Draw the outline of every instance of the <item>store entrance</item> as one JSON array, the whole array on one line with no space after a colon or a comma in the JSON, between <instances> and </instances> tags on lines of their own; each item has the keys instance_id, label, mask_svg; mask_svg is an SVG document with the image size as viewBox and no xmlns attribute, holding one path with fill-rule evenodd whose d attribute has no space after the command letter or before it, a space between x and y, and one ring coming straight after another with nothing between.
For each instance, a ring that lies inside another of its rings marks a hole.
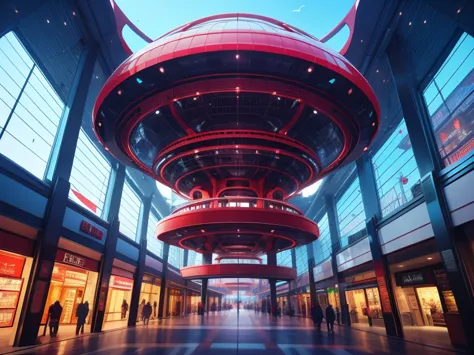
<instances>
[{"instance_id":1,"label":"store entrance","mask_svg":"<svg viewBox=\"0 0 474 355\"><path fill-rule=\"evenodd\" d=\"M369 287L346 291L346 296L349 309L351 324L356 327L359 325L373 327L371 326L384 327L383 315L380 301L379 292L377 287Z\"/></svg>"},{"instance_id":2,"label":"store entrance","mask_svg":"<svg viewBox=\"0 0 474 355\"><path fill-rule=\"evenodd\" d=\"M437 287L433 286L429 286L427 287L417 287L416 290L418 301L421 307L424 325L431 326L441 326L445 327L446 325L444 314L442 307L441 301Z\"/></svg>"}]
</instances>

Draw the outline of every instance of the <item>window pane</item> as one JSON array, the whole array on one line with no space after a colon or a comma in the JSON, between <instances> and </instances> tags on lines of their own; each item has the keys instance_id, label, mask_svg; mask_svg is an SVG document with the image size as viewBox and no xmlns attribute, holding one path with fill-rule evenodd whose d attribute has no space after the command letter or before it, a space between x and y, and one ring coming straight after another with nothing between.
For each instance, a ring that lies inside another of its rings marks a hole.
<instances>
[{"instance_id":1,"label":"window pane","mask_svg":"<svg viewBox=\"0 0 474 355\"><path fill-rule=\"evenodd\" d=\"M157 225L159 220L153 211L151 211L149 215L148 225L147 232L147 248L149 251L162 258L163 256L163 242L158 239L155 233L156 227Z\"/></svg>"},{"instance_id":2,"label":"window pane","mask_svg":"<svg viewBox=\"0 0 474 355\"><path fill-rule=\"evenodd\" d=\"M320 232L320 237L313 243L313 247L315 260L315 264L319 264L330 256L332 252L331 242L331 238L329 230L329 226L327 212L317 224L319 228Z\"/></svg>"},{"instance_id":3,"label":"window pane","mask_svg":"<svg viewBox=\"0 0 474 355\"><path fill-rule=\"evenodd\" d=\"M304 246L300 246L295 249L296 259L297 276L299 276L303 274L308 271L308 264L307 245L302 245Z\"/></svg>"},{"instance_id":4,"label":"window pane","mask_svg":"<svg viewBox=\"0 0 474 355\"><path fill-rule=\"evenodd\" d=\"M88 209L97 215L102 216L105 199L111 170L111 166L109 162L98 150L95 145L81 127L77 145L70 178L71 188L69 194L69 198Z\"/></svg>"},{"instance_id":5,"label":"window pane","mask_svg":"<svg viewBox=\"0 0 474 355\"><path fill-rule=\"evenodd\" d=\"M130 186L127 180L124 185L119 213L120 229L119 227L120 232L132 240L136 240L136 236L141 202L138 196L134 190Z\"/></svg>"},{"instance_id":6,"label":"window pane","mask_svg":"<svg viewBox=\"0 0 474 355\"><path fill-rule=\"evenodd\" d=\"M404 119L403 118L399 125L383 145L377 152L372 159L380 203L382 211L382 216L386 216L421 194L420 177L416 162L414 157L410 140Z\"/></svg>"},{"instance_id":7,"label":"window pane","mask_svg":"<svg viewBox=\"0 0 474 355\"><path fill-rule=\"evenodd\" d=\"M435 135L437 145L444 165L448 166L461 159L472 154L474 147L474 38L464 33L453 50L430 84L424 92L424 97L427 105ZM433 87L436 87L436 96L433 92Z\"/></svg>"},{"instance_id":8,"label":"window pane","mask_svg":"<svg viewBox=\"0 0 474 355\"><path fill-rule=\"evenodd\" d=\"M188 253L188 259L187 266L203 265L202 264L202 254L200 253L198 253L192 250L189 250Z\"/></svg>"},{"instance_id":9,"label":"window pane","mask_svg":"<svg viewBox=\"0 0 474 355\"><path fill-rule=\"evenodd\" d=\"M181 248L174 246L170 246L169 252L168 263L173 266L179 269L183 267L184 250Z\"/></svg>"},{"instance_id":10,"label":"window pane","mask_svg":"<svg viewBox=\"0 0 474 355\"><path fill-rule=\"evenodd\" d=\"M358 177L357 177L343 194L337 201L337 209L341 239L341 247L348 246L350 237L361 231L365 228L366 219Z\"/></svg>"},{"instance_id":11,"label":"window pane","mask_svg":"<svg viewBox=\"0 0 474 355\"><path fill-rule=\"evenodd\" d=\"M284 251L277 253L277 265L280 266L292 267L292 263L291 250L284 250Z\"/></svg>"},{"instance_id":12,"label":"window pane","mask_svg":"<svg viewBox=\"0 0 474 355\"><path fill-rule=\"evenodd\" d=\"M0 153L1 153L39 178L43 179L64 106L64 103L31 58L15 35L10 32L0 39L0 129L1 134L0 145ZM13 113L11 111L16 100L18 103ZM11 113L11 118L7 124L7 119ZM24 90L21 94L21 89L24 85Z\"/></svg>"}]
</instances>

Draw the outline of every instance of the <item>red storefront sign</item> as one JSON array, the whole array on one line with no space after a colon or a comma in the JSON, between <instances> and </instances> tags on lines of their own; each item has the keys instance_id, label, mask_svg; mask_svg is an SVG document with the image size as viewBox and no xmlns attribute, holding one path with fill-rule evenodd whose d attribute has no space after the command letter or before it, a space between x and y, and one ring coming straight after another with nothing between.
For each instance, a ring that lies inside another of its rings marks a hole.
<instances>
[{"instance_id":1,"label":"red storefront sign","mask_svg":"<svg viewBox=\"0 0 474 355\"><path fill-rule=\"evenodd\" d=\"M0 252L0 275L3 276L15 278L21 278L23 267L25 262L25 258L15 256Z\"/></svg>"},{"instance_id":2,"label":"red storefront sign","mask_svg":"<svg viewBox=\"0 0 474 355\"><path fill-rule=\"evenodd\" d=\"M99 240L102 240L103 236L103 231L92 225L92 224L85 220L84 219L81 223L80 227L80 231L93 237Z\"/></svg>"},{"instance_id":3,"label":"red storefront sign","mask_svg":"<svg viewBox=\"0 0 474 355\"><path fill-rule=\"evenodd\" d=\"M112 275L111 278L110 286L113 288L125 290L132 290L133 284L133 280L125 278L118 276Z\"/></svg>"}]
</instances>

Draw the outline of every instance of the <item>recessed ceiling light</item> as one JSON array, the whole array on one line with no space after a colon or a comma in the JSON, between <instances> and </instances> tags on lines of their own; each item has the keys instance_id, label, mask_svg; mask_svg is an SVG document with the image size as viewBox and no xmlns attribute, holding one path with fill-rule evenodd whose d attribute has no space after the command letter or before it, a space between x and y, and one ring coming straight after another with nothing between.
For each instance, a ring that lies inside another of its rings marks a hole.
<instances>
[{"instance_id":1,"label":"recessed ceiling light","mask_svg":"<svg viewBox=\"0 0 474 355\"><path fill-rule=\"evenodd\" d=\"M409 26L413 25L412 24L411 20L409 23Z\"/></svg>"},{"instance_id":2,"label":"recessed ceiling light","mask_svg":"<svg viewBox=\"0 0 474 355\"><path fill-rule=\"evenodd\" d=\"M272 229L271 232L272 233L274 233L276 231Z\"/></svg>"},{"instance_id":3,"label":"recessed ceiling light","mask_svg":"<svg viewBox=\"0 0 474 355\"><path fill-rule=\"evenodd\" d=\"M313 110L313 114L316 114L314 115L318 114L318 111L317 110Z\"/></svg>"},{"instance_id":4,"label":"recessed ceiling light","mask_svg":"<svg viewBox=\"0 0 474 355\"><path fill-rule=\"evenodd\" d=\"M106 149L104 150L109 151L109 148L107 147L104 148Z\"/></svg>"},{"instance_id":5,"label":"recessed ceiling light","mask_svg":"<svg viewBox=\"0 0 474 355\"><path fill-rule=\"evenodd\" d=\"M102 125L102 123L100 122L98 122L98 126L101 127Z\"/></svg>"},{"instance_id":6,"label":"recessed ceiling light","mask_svg":"<svg viewBox=\"0 0 474 355\"><path fill-rule=\"evenodd\" d=\"M240 89L240 87L236 87L236 91L239 91Z\"/></svg>"},{"instance_id":7,"label":"recessed ceiling light","mask_svg":"<svg viewBox=\"0 0 474 355\"><path fill-rule=\"evenodd\" d=\"M376 73L379 73L379 69L376 69Z\"/></svg>"},{"instance_id":8,"label":"recessed ceiling light","mask_svg":"<svg viewBox=\"0 0 474 355\"><path fill-rule=\"evenodd\" d=\"M122 90L118 90L117 94L118 92L118 95L121 95L122 94Z\"/></svg>"},{"instance_id":9,"label":"recessed ceiling light","mask_svg":"<svg viewBox=\"0 0 474 355\"><path fill-rule=\"evenodd\" d=\"M200 232L205 233L205 230L203 229L200 230L202 231Z\"/></svg>"},{"instance_id":10,"label":"recessed ceiling light","mask_svg":"<svg viewBox=\"0 0 474 355\"><path fill-rule=\"evenodd\" d=\"M399 12L399 16L402 16L402 12Z\"/></svg>"},{"instance_id":11,"label":"recessed ceiling light","mask_svg":"<svg viewBox=\"0 0 474 355\"><path fill-rule=\"evenodd\" d=\"M63 22L66 27L67 23L65 22Z\"/></svg>"},{"instance_id":12,"label":"recessed ceiling light","mask_svg":"<svg viewBox=\"0 0 474 355\"><path fill-rule=\"evenodd\" d=\"M157 109L155 112L156 115L159 115L160 113L159 109L158 111Z\"/></svg>"},{"instance_id":13,"label":"recessed ceiling light","mask_svg":"<svg viewBox=\"0 0 474 355\"><path fill-rule=\"evenodd\" d=\"M164 73L165 71L163 67L160 67L159 70L161 73Z\"/></svg>"},{"instance_id":14,"label":"recessed ceiling light","mask_svg":"<svg viewBox=\"0 0 474 355\"><path fill-rule=\"evenodd\" d=\"M458 15L461 11L461 9L458 9L457 12Z\"/></svg>"},{"instance_id":15,"label":"recessed ceiling light","mask_svg":"<svg viewBox=\"0 0 474 355\"><path fill-rule=\"evenodd\" d=\"M46 21L49 25L50 21L48 18Z\"/></svg>"},{"instance_id":16,"label":"recessed ceiling light","mask_svg":"<svg viewBox=\"0 0 474 355\"><path fill-rule=\"evenodd\" d=\"M368 147L366 147L362 150L367 151L368 149Z\"/></svg>"},{"instance_id":17,"label":"recessed ceiling light","mask_svg":"<svg viewBox=\"0 0 474 355\"><path fill-rule=\"evenodd\" d=\"M235 57L237 59L239 59L240 55L239 57L239 54L236 54Z\"/></svg>"},{"instance_id":18,"label":"recessed ceiling light","mask_svg":"<svg viewBox=\"0 0 474 355\"><path fill-rule=\"evenodd\" d=\"M351 87L348 92L349 95L351 95L353 91Z\"/></svg>"},{"instance_id":19,"label":"recessed ceiling light","mask_svg":"<svg viewBox=\"0 0 474 355\"><path fill-rule=\"evenodd\" d=\"M197 99L197 97L194 97L193 100L196 101Z\"/></svg>"},{"instance_id":20,"label":"recessed ceiling light","mask_svg":"<svg viewBox=\"0 0 474 355\"><path fill-rule=\"evenodd\" d=\"M237 229L237 232L240 232L240 229Z\"/></svg>"},{"instance_id":21,"label":"recessed ceiling light","mask_svg":"<svg viewBox=\"0 0 474 355\"><path fill-rule=\"evenodd\" d=\"M20 12L16 9L15 8L15 13L18 14Z\"/></svg>"},{"instance_id":22,"label":"recessed ceiling light","mask_svg":"<svg viewBox=\"0 0 474 355\"><path fill-rule=\"evenodd\" d=\"M314 68L310 67L306 70L310 73L314 70L312 69Z\"/></svg>"},{"instance_id":23,"label":"recessed ceiling light","mask_svg":"<svg viewBox=\"0 0 474 355\"><path fill-rule=\"evenodd\" d=\"M216 150L215 153L216 155L220 153Z\"/></svg>"},{"instance_id":24,"label":"recessed ceiling light","mask_svg":"<svg viewBox=\"0 0 474 355\"><path fill-rule=\"evenodd\" d=\"M281 98L279 97L276 98L279 100L281 100Z\"/></svg>"},{"instance_id":25,"label":"recessed ceiling light","mask_svg":"<svg viewBox=\"0 0 474 355\"><path fill-rule=\"evenodd\" d=\"M76 16L76 12L72 11L74 12L72 12L73 16Z\"/></svg>"},{"instance_id":26,"label":"recessed ceiling light","mask_svg":"<svg viewBox=\"0 0 474 355\"><path fill-rule=\"evenodd\" d=\"M138 84L140 84L144 82L138 77L137 76L136 80Z\"/></svg>"},{"instance_id":27,"label":"recessed ceiling light","mask_svg":"<svg viewBox=\"0 0 474 355\"><path fill-rule=\"evenodd\" d=\"M275 92L274 90L273 95L276 95L276 91Z\"/></svg>"},{"instance_id":28,"label":"recessed ceiling light","mask_svg":"<svg viewBox=\"0 0 474 355\"><path fill-rule=\"evenodd\" d=\"M333 78L329 80L330 85L331 84L334 84L336 80L337 79Z\"/></svg>"},{"instance_id":29,"label":"recessed ceiling light","mask_svg":"<svg viewBox=\"0 0 474 355\"><path fill-rule=\"evenodd\" d=\"M199 150L195 149L194 152L195 154L199 153Z\"/></svg>"},{"instance_id":30,"label":"recessed ceiling light","mask_svg":"<svg viewBox=\"0 0 474 355\"><path fill-rule=\"evenodd\" d=\"M373 128L376 124L374 121L372 124Z\"/></svg>"},{"instance_id":31,"label":"recessed ceiling light","mask_svg":"<svg viewBox=\"0 0 474 355\"><path fill-rule=\"evenodd\" d=\"M363 39L361 39L361 43L363 43Z\"/></svg>"},{"instance_id":32,"label":"recessed ceiling light","mask_svg":"<svg viewBox=\"0 0 474 355\"><path fill-rule=\"evenodd\" d=\"M237 145L235 145L235 148L239 148L239 146Z\"/></svg>"},{"instance_id":33,"label":"recessed ceiling light","mask_svg":"<svg viewBox=\"0 0 474 355\"><path fill-rule=\"evenodd\" d=\"M254 151L257 153L255 154L259 154L259 151L258 150Z\"/></svg>"},{"instance_id":34,"label":"recessed ceiling light","mask_svg":"<svg viewBox=\"0 0 474 355\"><path fill-rule=\"evenodd\" d=\"M426 24L427 22L427 20L423 20L425 21L422 23Z\"/></svg>"},{"instance_id":35,"label":"recessed ceiling light","mask_svg":"<svg viewBox=\"0 0 474 355\"><path fill-rule=\"evenodd\" d=\"M405 266L403 265L398 265L399 268L403 268Z\"/></svg>"},{"instance_id":36,"label":"recessed ceiling light","mask_svg":"<svg viewBox=\"0 0 474 355\"><path fill-rule=\"evenodd\" d=\"M196 95L199 96L201 94L198 92L196 92Z\"/></svg>"},{"instance_id":37,"label":"recessed ceiling light","mask_svg":"<svg viewBox=\"0 0 474 355\"><path fill-rule=\"evenodd\" d=\"M427 260L432 260L433 258L432 257L428 257Z\"/></svg>"}]
</instances>

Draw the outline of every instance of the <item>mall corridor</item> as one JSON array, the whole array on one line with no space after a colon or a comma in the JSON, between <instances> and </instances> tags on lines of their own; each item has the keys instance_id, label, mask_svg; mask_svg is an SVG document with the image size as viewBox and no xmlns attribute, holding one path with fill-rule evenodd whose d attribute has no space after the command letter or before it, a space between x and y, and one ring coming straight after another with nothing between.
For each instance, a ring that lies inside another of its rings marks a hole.
<instances>
[{"instance_id":1,"label":"mall corridor","mask_svg":"<svg viewBox=\"0 0 474 355\"><path fill-rule=\"evenodd\" d=\"M339 354L343 355L358 354L455 354L455 351L393 339L372 333L336 326L334 334L328 334L324 325L322 333L316 333L310 318L288 317L279 317L275 320L269 315L241 309L238 313L235 309L230 311L210 313L204 317L194 316L167 319L158 323L150 323L148 327L142 326L105 332L16 351L11 354L66 354L70 355L83 354L91 355L108 354L165 354L169 355L216 354L296 354L304 355L315 354Z\"/></svg>"}]
</instances>

